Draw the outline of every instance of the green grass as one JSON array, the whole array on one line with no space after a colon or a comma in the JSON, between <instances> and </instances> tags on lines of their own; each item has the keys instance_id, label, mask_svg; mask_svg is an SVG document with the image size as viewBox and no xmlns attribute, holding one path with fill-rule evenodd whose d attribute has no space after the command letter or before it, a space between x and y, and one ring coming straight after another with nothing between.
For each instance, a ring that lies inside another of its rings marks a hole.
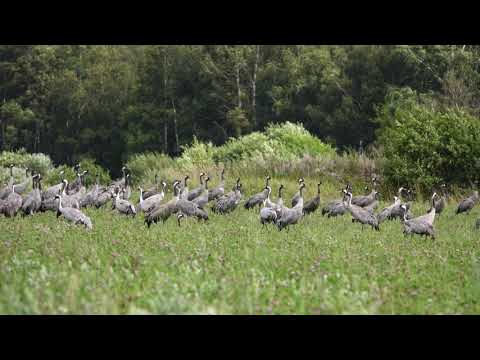
<instances>
[{"instance_id":1,"label":"green grass","mask_svg":"<svg viewBox=\"0 0 480 360\"><path fill-rule=\"evenodd\" d=\"M173 216L165 225L157 224L147 230L141 215L131 219L105 209L87 209L86 213L92 218L95 230L88 232L80 227L70 225L52 213L38 214L30 218L0 219L0 314L141 314L145 313L220 314L480 314L480 293L479 232L474 229L475 219L479 217L479 207L468 215L455 216L453 201L440 217L436 219L437 240L403 236L399 221L383 223L379 233L352 223L350 216L328 219L317 213L306 218L288 232L261 228L257 212L238 209L228 216L218 216L211 213L209 223L198 223L193 219L186 219L179 229ZM414 214L422 214L427 204L414 204ZM294 193L294 182L288 184L287 199ZM333 198L332 193L321 204ZM311 186L307 199L314 191Z\"/></svg>"}]
</instances>

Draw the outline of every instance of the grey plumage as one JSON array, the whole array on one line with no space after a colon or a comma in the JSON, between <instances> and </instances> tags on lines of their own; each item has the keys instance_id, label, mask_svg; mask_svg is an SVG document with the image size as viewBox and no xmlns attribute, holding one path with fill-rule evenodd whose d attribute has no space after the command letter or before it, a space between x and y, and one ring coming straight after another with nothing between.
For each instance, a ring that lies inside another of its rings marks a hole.
<instances>
[{"instance_id":1,"label":"grey plumage","mask_svg":"<svg viewBox=\"0 0 480 360\"><path fill-rule=\"evenodd\" d=\"M64 172L62 169L59 174L62 178L61 182L46 189L42 194L42 200L56 199L55 198L55 196L59 194L61 191L64 185L63 180L64 180L63 176Z\"/></svg>"},{"instance_id":2,"label":"grey plumage","mask_svg":"<svg viewBox=\"0 0 480 360\"><path fill-rule=\"evenodd\" d=\"M338 200L338 199L332 201L325 206L322 210L322 216L327 215L327 217L333 217L340 216L344 215L347 211L347 210L343 202L343 200Z\"/></svg>"},{"instance_id":3,"label":"grey plumage","mask_svg":"<svg viewBox=\"0 0 480 360\"><path fill-rule=\"evenodd\" d=\"M372 214L360 206L354 205L351 202L353 197L351 192L343 190L348 200L345 204L346 208L350 213L352 217L352 222L357 222L361 223L363 228L363 225L369 225L376 230L379 231L379 226L378 219Z\"/></svg>"},{"instance_id":4,"label":"grey plumage","mask_svg":"<svg viewBox=\"0 0 480 360\"><path fill-rule=\"evenodd\" d=\"M411 219L406 219L406 214L407 210L405 205L402 204L401 207L404 215L403 220L404 230L403 232L405 236L409 234L413 237L413 234L417 234L425 236L430 236L435 240L435 232L432 224L417 218Z\"/></svg>"},{"instance_id":5,"label":"grey plumage","mask_svg":"<svg viewBox=\"0 0 480 360\"><path fill-rule=\"evenodd\" d=\"M68 207L79 209L80 207L77 198L66 194L66 189L68 186L68 180L64 179L63 181L63 185L61 193L63 206Z\"/></svg>"},{"instance_id":6,"label":"grey plumage","mask_svg":"<svg viewBox=\"0 0 480 360\"><path fill-rule=\"evenodd\" d=\"M303 209L304 214L309 214L314 212L319 208L320 202L320 189L321 183L318 183L317 186L317 195L313 198L305 203Z\"/></svg>"},{"instance_id":7,"label":"grey plumage","mask_svg":"<svg viewBox=\"0 0 480 360\"><path fill-rule=\"evenodd\" d=\"M12 185L12 190L6 199L3 206L3 212L6 217L15 217L18 212L21 208L23 200L21 196L15 191L16 185Z\"/></svg>"},{"instance_id":8,"label":"grey plumage","mask_svg":"<svg viewBox=\"0 0 480 360\"><path fill-rule=\"evenodd\" d=\"M31 182L33 187L33 174L29 175L29 170L28 166L25 170L25 174L26 178L23 182L16 185L15 188L15 192L20 195L24 193Z\"/></svg>"},{"instance_id":9,"label":"grey plumage","mask_svg":"<svg viewBox=\"0 0 480 360\"><path fill-rule=\"evenodd\" d=\"M37 173L33 178L33 188L31 192L24 198L21 209L24 216L27 215L32 215L39 210L42 202L41 197L41 184L40 186L41 176Z\"/></svg>"},{"instance_id":10,"label":"grey plumage","mask_svg":"<svg viewBox=\"0 0 480 360\"><path fill-rule=\"evenodd\" d=\"M155 174L155 186L143 192L143 199L145 200L152 196L160 193L159 185L159 181L158 174Z\"/></svg>"},{"instance_id":11,"label":"grey plumage","mask_svg":"<svg viewBox=\"0 0 480 360\"><path fill-rule=\"evenodd\" d=\"M399 197L395 196L394 199L394 203L387 207L386 207L380 211L380 212L377 216L377 218L379 222L380 223L388 219L392 219L391 214L393 209L397 207L400 207L401 203Z\"/></svg>"},{"instance_id":12,"label":"grey plumage","mask_svg":"<svg viewBox=\"0 0 480 360\"><path fill-rule=\"evenodd\" d=\"M187 200L191 201L195 199L200 196L203 192L205 188L203 181L203 177L206 175L203 172L199 174L200 186L189 191L187 198Z\"/></svg>"},{"instance_id":13,"label":"grey plumage","mask_svg":"<svg viewBox=\"0 0 480 360\"><path fill-rule=\"evenodd\" d=\"M83 183L82 180L82 176L86 174L89 170L86 170L82 173L79 172L80 167L78 163L75 167L76 175L76 176L75 180L69 183L66 189L66 195L70 195L74 194L79 191Z\"/></svg>"},{"instance_id":14,"label":"grey plumage","mask_svg":"<svg viewBox=\"0 0 480 360\"><path fill-rule=\"evenodd\" d=\"M208 202L208 183L210 179L211 178L207 176L205 180L205 182L203 186L203 190L201 194L193 199L193 202L197 204L200 208L204 209Z\"/></svg>"},{"instance_id":15,"label":"grey plumage","mask_svg":"<svg viewBox=\"0 0 480 360\"><path fill-rule=\"evenodd\" d=\"M274 208L276 204L270 201L271 187L267 185L266 190L268 191L267 198L263 201L264 206L260 211L260 221L262 225L273 222L275 223L277 219L277 214Z\"/></svg>"},{"instance_id":16,"label":"grey plumage","mask_svg":"<svg viewBox=\"0 0 480 360\"><path fill-rule=\"evenodd\" d=\"M333 217L339 216L343 216L347 211L346 207L344 203L343 198L341 199L337 199L332 201L322 208L322 216L328 215L327 216L328 218ZM348 183L345 188L345 190L349 190L352 188L351 187Z\"/></svg>"},{"instance_id":17,"label":"grey plumage","mask_svg":"<svg viewBox=\"0 0 480 360\"><path fill-rule=\"evenodd\" d=\"M353 197L351 201L352 205L363 207L361 208L366 207L370 205L376 200L378 196L378 191L375 189L377 188L376 177L372 178L373 188L372 190L369 194L365 195L358 195ZM364 190L368 191L368 186L366 186Z\"/></svg>"},{"instance_id":18,"label":"grey plumage","mask_svg":"<svg viewBox=\"0 0 480 360\"><path fill-rule=\"evenodd\" d=\"M5 200L11 192L12 186L14 183L13 170L14 164L10 164L9 167L10 173L10 177L9 181L5 186L5 187L0 190L0 200Z\"/></svg>"},{"instance_id":19,"label":"grey plumage","mask_svg":"<svg viewBox=\"0 0 480 360\"><path fill-rule=\"evenodd\" d=\"M416 218L418 220L423 221L431 225L433 225L436 213L435 200L435 199L437 196L436 192L435 194L434 192L431 198L431 206L427 214L425 214Z\"/></svg>"},{"instance_id":20,"label":"grey plumage","mask_svg":"<svg viewBox=\"0 0 480 360\"><path fill-rule=\"evenodd\" d=\"M118 211L121 214L128 215L126 216L131 215L134 217L136 214L136 210L133 204L132 204L127 200L121 199L120 196L120 192L124 192L124 190L120 191L117 191L112 206L112 210L114 209Z\"/></svg>"},{"instance_id":21,"label":"grey plumage","mask_svg":"<svg viewBox=\"0 0 480 360\"><path fill-rule=\"evenodd\" d=\"M446 196L445 192L446 184L442 184L441 187L442 191L442 195L440 196L437 195L438 200L435 200L434 203L436 214L440 215L443 211L445 209L446 203Z\"/></svg>"},{"instance_id":22,"label":"grey plumage","mask_svg":"<svg viewBox=\"0 0 480 360\"><path fill-rule=\"evenodd\" d=\"M282 207L281 212L281 216L275 221L279 231L292 225L297 224L299 220L303 217L303 207L304 203L303 196L303 190L305 187L305 183L301 182L299 189L299 193L300 195L298 200L295 206L291 208Z\"/></svg>"},{"instance_id":23,"label":"grey plumage","mask_svg":"<svg viewBox=\"0 0 480 360\"><path fill-rule=\"evenodd\" d=\"M224 190L225 183L224 178L225 168L223 168L221 172L220 178L221 178L220 184L216 187L209 190L208 196L208 200L210 201L215 200L224 195L225 193L225 188Z\"/></svg>"},{"instance_id":24,"label":"grey plumage","mask_svg":"<svg viewBox=\"0 0 480 360\"><path fill-rule=\"evenodd\" d=\"M166 183L162 181L162 191L159 193L149 197L148 199L144 199L143 196L143 190L140 186L139 188L140 194L140 199L139 203L137 207L137 212L144 211L142 212L147 212L152 207L160 205L163 200L165 196Z\"/></svg>"},{"instance_id":25,"label":"grey plumage","mask_svg":"<svg viewBox=\"0 0 480 360\"><path fill-rule=\"evenodd\" d=\"M94 205L96 200L98 197L100 191L99 178L98 173L96 176L96 182L91 190L82 196L79 200L79 202L80 208L92 206Z\"/></svg>"},{"instance_id":26,"label":"grey plumage","mask_svg":"<svg viewBox=\"0 0 480 360\"><path fill-rule=\"evenodd\" d=\"M241 189L242 185L238 180L235 189L231 192L218 198L214 203L212 207L212 212L220 214L226 214L231 212L235 210L240 202L242 197Z\"/></svg>"},{"instance_id":27,"label":"grey plumage","mask_svg":"<svg viewBox=\"0 0 480 360\"><path fill-rule=\"evenodd\" d=\"M183 214L188 217L195 217L200 220L208 220L208 215L206 211L198 206L196 203L181 198L177 201L176 205L177 211L179 211Z\"/></svg>"},{"instance_id":28,"label":"grey plumage","mask_svg":"<svg viewBox=\"0 0 480 360\"><path fill-rule=\"evenodd\" d=\"M467 212L467 213L472 210L478 201L479 199L479 195L478 191L474 191L472 195L469 197L461 201L457 208L456 213L457 214L464 213L462 212Z\"/></svg>"},{"instance_id":29,"label":"grey plumage","mask_svg":"<svg viewBox=\"0 0 480 360\"><path fill-rule=\"evenodd\" d=\"M270 176L266 176L266 183L265 187L263 191L252 196L245 202L244 207L246 209L251 209L255 207L256 206L261 206L263 202L267 199L268 193L268 188L269 184Z\"/></svg>"},{"instance_id":30,"label":"grey plumage","mask_svg":"<svg viewBox=\"0 0 480 360\"><path fill-rule=\"evenodd\" d=\"M180 199L188 199L188 197L189 191L187 182L189 179L190 178L188 174L184 177L183 184L179 184L180 188Z\"/></svg>"},{"instance_id":31,"label":"grey plumage","mask_svg":"<svg viewBox=\"0 0 480 360\"><path fill-rule=\"evenodd\" d=\"M379 204L378 200L374 200L374 202L363 208L371 214L374 214L375 210L377 209Z\"/></svg>"},{"instance_id":32,"label":"grey plumage","mask_svg":"<svg viewBox=\"0 0 480 360\"><path fill-rule=\"evenodd\" d=\"M80 224L84 226L88 229L91 230L93 227L91 219L78 209L63 206L62 197L61 195L57 195L54 199L58 199L58 207L57 218L61 215L67 220L75 224Z\"/></svg>"},{"instance_id":33,"label":"grey plumage","mask_svg":"<svg viewBox=\"0 0 480 360\"><path fill-rule=\"evenodd\" d=\"M128 173L125 178L125 185L122 190L121 193L122 194L121 197L122 200L129 200L131 196L131 192L132 193L130 184L131 182L131 175Z\"/></svg>"},{"instance_id":34,"label":"grey plumage","mask_svg":"<svg viewBox=\"0 0 480 360\"><path fill-rule=\"evenodd\" d=\"M169 201L157 207L156 207L145 213L145 222L150 229L151 224L160 221L164 222L174 213L178 211L176 205L179 200L180 192L179 186L178 182L175 182L173 187L174 193L174 197Z\"/></svg>"},{"instance_id":35,"label":"grey plumage","mask_svg":"<svg viewBox=\"0 0 480 360\"><path fill-rule=\"evenodd\" d=\"M291 203L292 207L295 207L297 204L300 198L300 191L297 191L293 197L292 198ZM298 184L300 185L305 182L304 178L299 178L298 180Z\"/></svg>"},{"instance_id":36,"label":"grey plumage","mask_svg":"<svg viewBox=\"0 0 480 360\"><path fill-rule=\"evenodd\" d=\"M111 199L112 195L113 192L111 190L107 189L106 191L100 192L94 202L94 206L97 208L99 208L105 205Z\"/></svg>"}]
</instances>

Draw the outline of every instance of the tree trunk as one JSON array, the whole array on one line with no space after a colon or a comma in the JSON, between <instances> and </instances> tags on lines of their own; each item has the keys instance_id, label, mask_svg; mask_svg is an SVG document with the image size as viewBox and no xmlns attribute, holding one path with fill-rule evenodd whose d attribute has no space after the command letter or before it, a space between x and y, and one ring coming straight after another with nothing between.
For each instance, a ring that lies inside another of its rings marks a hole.
<instances>
[{"instance_id":1,"label":"tree trunk","mask_svg":"<svg viewBox=\"0 0 480 360\"><path fill-rule=\"evenodd\" d=\"M167 154L168 154L168 122L166 119L164 122L164 153Z\"/></svg>"},{"instance_id":2,"label":"tree trunk","mask_svg":"<svg viewBox=\"0 0 480 360\"><path fill-rule=\"evenodd\" d=\"M168 107L168 88L167 67L167 57L165 49L163 54L164 56L163 68L164 74L163 73L164 87L164 93L163 91L164 99L164 108L167 109ZM165 154L169 155L168 148L168 121L169 120L165 119L164 126L164 150Z\"/></svg>"},{"instance_id":3,"label":"tree trunk","mask_svg":"<svg viewBox=\"0 0 480 360\"><path fill-rule=\"evenodd\" d=\"M0 151L3 151L4 149L4 120L2 119L0 119Z\"/></svg>"},{"instance_id":4,"label":"tree trunk","mask_svg":"<svg viewBox=\"0 0 480 360\"><path fill-rule=\"evenodd\" d=\"M174 129L175 143L175 155L179 155L179 141L178 136L177 121L176 110L174 100L172 97L173 118Z\"/></svg>"},{"instance_id":5,"label":"tree trunk","mask_svg":"<svg viewBox=\"0 0 480 360\"><path fill-rule=\"evenodd\" d=\"M241 94L240 81L240 66L238 63L236 66L236 82L237 86L238 102L238 108L242 108Z\"/></svg>"},{"instance_id":6,"label":"tree trunk","mask_svg":"<svg viewBox=\"0 0 480 360\"><path fill-rule=\"evenodd\" d=\"M256 45L256 49L254 67L253 71L252 90L252 118L253 124L255 131L257 128L256 107L256 86L257 72L259 59L260 51L260 45Z\"/></svg>"},{"instance_id":7,"label":"tree trunk","mask_svg":"<svg viewBox=\"0 0 480 360\"><path fill-rule=\"evenodd\" d=\"M34 153L38 153L38 151L40 140L40 122L38 118L38 116L35 120L35 127L34 146Z\"/></svg>"}]
</instances>

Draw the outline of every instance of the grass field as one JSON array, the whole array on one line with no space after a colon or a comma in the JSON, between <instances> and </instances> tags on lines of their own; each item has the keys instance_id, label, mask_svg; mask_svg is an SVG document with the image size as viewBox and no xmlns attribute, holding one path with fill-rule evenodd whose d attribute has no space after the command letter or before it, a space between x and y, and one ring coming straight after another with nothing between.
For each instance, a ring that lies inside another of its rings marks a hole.
<instances>
[{"instance_id":1,"label":"grass field","mask_svg":"<svg viewBox=\"0 0 480 360\"><path fill-rule=\"evenodd\" d=\"M478 207L468 215L454 216L455 203L452 202L435 221L437 239L403 237L401 224L397 221L383 223L379 233L352 223L350 215L331 219L323 218L319 212L304 219L288 232L279 232L272 227L261 229L257 213L239 208L229 216L218 216L211 213L209 223L198 223L193 219L186 219L179 229L173 216L165 225L157 224L147 230L142 215L132 219L113 212L109 209L86 209L94 224L94 231L87 232L81 227L70 225L61 218L57 220L54 213L38 214L30 218L0 219L0 313L7 314L329 314L480 314L480 233L474 229L474 223L480 212ZM412 208L415 215L426 212L427 203L417 204ZM295 188L292 181L285 197L289 201ZM322 205L336 196L332 194L322 201Z\"/></svg>"}]
</instances>

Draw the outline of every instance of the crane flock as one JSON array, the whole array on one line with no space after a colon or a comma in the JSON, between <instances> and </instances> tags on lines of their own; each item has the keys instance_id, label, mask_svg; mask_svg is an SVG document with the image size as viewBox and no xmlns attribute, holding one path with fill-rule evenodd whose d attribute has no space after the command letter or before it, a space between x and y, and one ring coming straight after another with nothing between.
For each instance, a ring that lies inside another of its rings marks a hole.
<instances>
[{"instance_id":1,"label":"crane flock","mask_svg":"<svg viewBox=\"0 0 480 360\"><path fill-rule=\"evenodd\" d=\"M73 167L76 177L71 183L64 176L64 171L60 172L61 182L42 190L42 175L25 168L25 179L20 183L14 184L13 171L14 165L10 164L10 180L0 191L0 215L10 218L20 213L24 216L31 216L38 212L52 211L71 223L84 226L87 230L93 228L92 220L81 210L88 207L102 208L111 200L111 209L121 215L134 217L143 212L144 221L148 228L153 224L166 221L175 214L179 227L182 219L192 217L204 222L209 220L208 211L221 215L230 213L237 209L243 198L242 185L238 177L230 192L225 193L225 168L221 169L219 185L209 189L210 176L202 171L199 176L199 186L190 190L188 186L189 175L172 182L173 197L167 201L166 196L168 185L166 181L159 181L158 175L155 175L155 186L146 190L139 186L139 202L135 204L129 200L132 194L130 170L125 166L121 168L123 177L106 186L100 185L98 173L95 184L87 191L85 180L89 170L81 171L79 163ZM341 191L342 197L325 204L321 210L322 216L335 217L350 214L353 223L360 223L363 230L366 225L379 232L382 222L398 219L402 223L404 236L417 234L435 239L434 219L445 210L446 202L445 183L440 186L439 193L434 192L430 199L430 206L425 214L415 217L411 214L412 191L401 186L393 199L393 203L375 213L379 203L378 180L374 177L372 181L372 190L367 194L353 196L351 184L347 184ZM322 183L318 181L316 196L308 200L304 200L303 192L307 185L304 178L297 179L298 190L291 199L291 207L286 206L283 199L284 184L279 184L277 202L271 200L272 190L270 183L271 177L267 175L263 189L245 200L243 206L247 210L258 209L260 224L264 227L272 223L280 231L296 224L304 217L319 211L321 202L320 191ZM455 214L468 213L479 203L478 190L474 190L472 195L462 200L457 207ZM480 229L480 218L475 223L475 228ZM30 184L32 189L30 193L25 193Z\"/></svg>"}]
</instances>

